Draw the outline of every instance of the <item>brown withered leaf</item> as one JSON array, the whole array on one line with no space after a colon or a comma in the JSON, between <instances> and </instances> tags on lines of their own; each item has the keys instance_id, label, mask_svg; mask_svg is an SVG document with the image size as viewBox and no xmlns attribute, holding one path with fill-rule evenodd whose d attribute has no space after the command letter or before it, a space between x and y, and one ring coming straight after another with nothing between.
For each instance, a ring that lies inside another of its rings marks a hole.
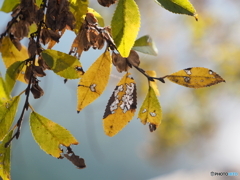
<instances>
[{"instance_id":1,"label":"brown withered leaf","mask_svg":"<svg viewBox=\"0 0 240 180\"><path fill-rule=\"evenodd\" d=\"M127 59L127 60L131 65L136 66L138 67L140 63L139 55L138 55L136 51L132 50L131 50L129 55Z\"/></svg>"},{"instance_id":2,"label":"brown withered leaf","mask_svg":"<svg viewBox=\"0 0 240 180\"><path fill-rule=\"evenodd\" d=\"M103 6L106 7L108 7L113 4L116 3L117 0L98 0L98 3Z\"/></svg>"},{"instance_id":3,"label":"brown withered leaf","mask_svg":"<svg viewBox=\"0 0 240 180\"><path fill-rule=\"evenodd\" d=\"M78 156L73 153L70 153L73 155L64 154L65 157L74 164L77 168L82 169L86 167L86 165L84 159Z\"/></svg>"},{"instance_id":4,"label":"brown withered leaf","mask_svg":"<svg viewBox=\"0 0 240 180\"><path fill-rule=\"evenodd\" d=\"M119 72L121 73L122 71L126 71L130 68L129 67L127 63L127 59L122 57L120 54L116 54L114 51L112 54L112 62L115 67L116 65L116 67L118 71Z\"/></svg>"}]
</instances>

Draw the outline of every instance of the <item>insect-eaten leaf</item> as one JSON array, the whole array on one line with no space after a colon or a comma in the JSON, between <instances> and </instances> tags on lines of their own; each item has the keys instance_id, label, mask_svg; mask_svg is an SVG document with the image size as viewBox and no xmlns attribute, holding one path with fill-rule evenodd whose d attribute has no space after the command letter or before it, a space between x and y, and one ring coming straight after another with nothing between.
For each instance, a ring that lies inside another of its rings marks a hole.
<instances>
[{"instance_id":1,"label":"insect-eaten leaf","mask_svg":"<svg viewBox=\"0 0 240 180\"><path fill-rule=\"evenodd\" d=\"M110 53L109 51L105 51L91 66L86 72L82 78L80 79L77 92L78 98L77 107L77 111L79 112L84 108L95 100L102 94L106 87L108 82L111 70L111 58Z\"/></svg>"},{"instance_id":2,"label":"insect-eaten leaf","mask_svg":"<svg viewBox=\"0 0 240 180\"><path fill-rule=\"evenodd\" d=\"M190 68L187 68L166 76L166 78L175 83L191 88L199 88L208 87L217 84L221 82L225 82L225 80L219 75L213 71L209 69L201 67L194 67Z\"/></svg>"},{"instance_id":3,"label":"insect-eaten leaf","mask_svg":"<svg viewBox=\"0 0 240 180\"><path fill-rule=\"evenodd\" d=\"M146 97L139 111L138 117L144 125L147 123L149 124L149 128L151 132L155 131L157 129L161 122L162 118L162 112L160 104L155 93L153 88L150 86L149 85L149 89Z\"/></svg>"},{"instance_id":4,"label":"insect-eaten leaf","mask_svg":"<svg viewBox=\"0 0 240 180\"><path fill-rule=\"evenodd\" d=\"M194 16L196 20L198 20L198 16L195 9L192 4L191 4L189 0L155 0L156 2L169 11L175 13L180 14L184 14L192 16Z\"/></svg>"},{"instance_id":5,"label":"insect-eaten leaf","mask_svg":"<svg viewBox=\"0 0 240 180\"><path fill-rule=\"evenodd\" d=\"M56 123L46 118L35 112L32 112L30 116L30 125L33 136L35 140L41 148L44 151L48 154L52 155L53 157L60 158L61 156L62 151L60 148L61 145L67 147L68 147L73 144L73 145L77 145L79 143L78 142L68 130Z\"/></svg>"},{"instance_id":6,"label":"insect-eaten leaf","mask_svg":"<svg viewBox=\"0 0 240 180\"><path fill-rule=\"evenodd\" d=\"M132 49L146 54L157 56L158 52L158 50L155 44L152 39L149 35L144 35L146 36L143 36L136 40L134 45Z\"/></svg>"},{"instance_id":7,"label":"insect-eaten leaf","mask_svg":"<svg viewBox=\"0 0 240 180\"><path fill-rule=\"evenodd\" d=\"M58 75L67 79L76 79L81 77L84 73L83 69L82 71L82 66L78 59L65 53L59 51L53 50L47 49L49 50L45 50L42 52L42 56L46 63L49 67L52 70Z\"/></svg>"},{"instance_id":8,"label":"insect-eaten leaf","mask_svg":"<svg viewBox=\"0 0 240 180\"><path fill-rule=\"evenodd\" d=\"M130 122L134 115L135 111L137 107L137 99L136 84L133 78L130 77L130 73L126 73L126 74L120 81L117 85L114 91L107 104L103 118L103 123L105 134L111 137L115 135L120 131Z\"/></svg>"},{"instance_id":9,"label":"insect-eaten leaf","mask_svg":"<svg viewBox=\"0 0 240 180\"><path fill-rule=\"evenodd\" d=\"M26 68L25 66L24 68L25 62L23 61L16 61L18 62L14 62L9 68L8 67L5 75L6 86L8 91L11 92L15 84L17 79L23 79L22 81L26 82L25 81L24 76Z\"/></svg>"},{"instance_id":10,"label":"insect-eaten leaf","mask_svg":"<svg viewBox=\"0 0 240 180\"><path fill-rule=\"evenodd\" d=\"M11 156L10 152L11 150L11 146L5 147L5 145L12 137L13 131L10 131L5 137L1 143L0 144L0 179L5 180L9 180L11 179L10 172L10 168L11 162L10 164L11 160L10 162Z\"/></svg>"},{"instance_id":11,"label":"insect-eaten leaf","mask_svg":"<svg viewBox=\"0 0 240 180\"><path fill-rule=\"evenodd\" d=\"M14 118L16 114L17 109L20 98L20 96L17 96L4 102L0 102L0 129L1 127L0 134L0 142L4 137L9 131L12 124L14 120Z\"/></svg>"},{"instance_id":12,"label":"insect-eaten leaf","mask_svg":"<svg viewBox=\"0 0 240 180\"><path fill-rule=\"evenodd\" d=\"M119 0L116 10L114 13L111 23L112 30L112 34L113 38L118 50L122 57L128 57L131 49L133 46L139 30L140 26L140 15L138 7L134 0Z\"/></svg>"}]
</instances>

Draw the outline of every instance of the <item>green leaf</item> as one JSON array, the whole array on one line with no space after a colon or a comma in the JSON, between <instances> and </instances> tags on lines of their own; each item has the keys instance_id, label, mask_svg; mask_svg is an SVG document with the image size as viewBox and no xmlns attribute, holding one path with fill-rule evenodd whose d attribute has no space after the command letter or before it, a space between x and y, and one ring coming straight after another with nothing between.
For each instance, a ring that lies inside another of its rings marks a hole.
<instances>
[{"instance_id":1,"label":"green leaf","mask_svg":"<svg viewBox=\"0 0 240 180\"><path fill-rule=\"evenodd\" d=\"M144 35L146 36L143 36L136 40L134 45L132 49L143 53L156 56L158 54L158 50L155 45L155 44L152 39L149 35Z\"/></svg>"},{"instance_id":2,"label":"green leaf","mask_svg":"<svg viewBox=\"0 0 240 180\"><path fill-rule=\"evenodd\" d=\"M10 99L10 93L7 89L5 82L0 72L0 103L5 103L6 101Z\"/></svg>"},{"instance_id":3,"label":"green leaf","mask_svg":"<svg viewBox=\"0 0 240 180\"><path fill-rule=\"evenodd\" d=\"M194 16L196 20L198 20L198 16L195 9L191 3L190 4L189 0L155 0L156 2L169 11L174 13L190 15L190 16Z\"/></svg>"},{"instance_id":4,"label":"green leaf","mask_svg":"<svg viewBox=\"0 0 240 180\"><path fill-rule=\"evenodd\" d=\"M2 5L2 6L0 10L7 13L11 12L20 2L20 0L5 0Z\"/></svg>"},{"instance_id":5,"label":"green leaf","mask_svg":"<svg viewBox=\"0 0 240 180\"><path fill-rule=\"evenodd\" d=\"M56 123L46 118L35 112L32 112L30 116L30 125L33 136L35 140L41 148L44 151L48 154L52 155L52 156L57 158L61 157L62 152L60 148L60 144L66 147L68 147L72 144L76 145L79 143L78 142L68 130Z\"/></svg>"},{"instance_id":6,"label":"green leaf","mask_svg":"<svg viewBox=\"0 0 240 180\"><path fill-rule=\"evenodd\" d=\"M14 120L14 118L16 114L17 109L20 98L20 96L16 96L11 99L3 103L0 103L0 139L1 141L4 137L9 131L12 124Z\"/></svg>"},{"instance_id":7,"label":"green leaf","mask_svg":"<svg viewBox=\"0 0 240 180\"><path fill-rule=\"evenodd\" d=\"M82 25L84 18L83 16L86 15L87 11L88 11L88 7L89 1L87 0L71 0L69 1L70 3L70 10L73 14L76 20L76 24L74 30L73 30L77 35L79 30Z\"/></svg>"},{"instance_id":8,"label":"green leaf","mask_svg":"<svg viewBox=\"0 0 240 180\"><path fill-rule=\"evenodd\" d=\"M23 70L22 70L25 64L25 62L23 61L16 61L18 62L14 62L7 70L5 75L5 79L7 87L8 92L11 92L15 84L17 79L21 76L23 76L24 72Z\"/></svg>"},{"instance_id":9,"label":"green leaf","mask_svg":"<svg viewBox=\"0 0 240 180\"><path fill-rule=\"evenodd\" d=\"M150 86L149 85L149 90L147 95L139 111L138 117L144 125L147 123L149 123L150 131L153 131L157 129L160 124L162 119L162 112L160 104L155 93L153 88ZM154 127L153 129L151 128Z\"/></svg>"},{"instance_id":10,"label":"green leaf","mask_svg":"<svg viewBox=\"0 0 240 180\"><path fill-rule=\"evenodd\" d=\"M10 174L10 157L11 145L10 145L6 148L5 149L5 144L11 139L13 132L14 131L10 131L0 144L0 180L2 177L2 180L9 180L11 179Z\"/></svg>"},{"instance_id":11,"label":"green leaf","mask_svg":"<svg viewBox=\"0 0 240 180\"><path fill-rule=\"evenodd\" d=\"M94 15L97 19L98 20L98 24L102 27L104 27L104 19L103 18L98 12L91 8L88 8L88 13L90 13L94 14Z\"/></svg>"},{"instance_id":12,"label":"green leaf","mask_svg":"<svg viewBox=\"0 0 240 180\"><path fill-rule=\"evenodd\" d=\"M139 30L140 26L140 15L138 7L134 0L119 0L116 10L114 13L111 23L112 31L112 35L119 52L120 52L121 56L127 58L129 55L130 51L133 46Z\"/></svg>"},{"instance_id":13,"label":"green leaf","mask_svg":"<svg viewBox=\"0 0 240 180\"><path fill-rule=\"evenodd\" d=\"M49 50L43 50L42 55L43 59L45 60L47 64L50 68L52 70L58 75L65 78L70 79L76 79L82 76L83 73L82 66L78 59L65 53L59 51L47 49Z\"/></svg>"},{"instance_id":14,"label":"green leaf","mask_svg":"<svg viewBox=\"0 0 240 180\"><path fill-rule=\"evenodd\" d=\"M40 7L41 4L43 0L36 0L36 4Z\"/></svg>"}]
</instances>

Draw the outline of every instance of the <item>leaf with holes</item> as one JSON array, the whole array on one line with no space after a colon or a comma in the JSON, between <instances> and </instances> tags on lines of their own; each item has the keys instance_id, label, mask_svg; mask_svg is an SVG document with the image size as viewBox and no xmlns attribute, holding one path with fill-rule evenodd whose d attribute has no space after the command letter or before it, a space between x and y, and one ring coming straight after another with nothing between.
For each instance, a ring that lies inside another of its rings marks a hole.
<instances>
[{"instance_id":1,"label":"leaf with holes","mask_svg":"<svg viewBox=\"0 0 240 180\"><path fill-rule=\"evenodd\" d=\"M88 7L89 1L87 0L71 0L69 1L70 3L70 10L73 14L75 18L76 19L77 19L75 27L73 31L74 31L77 35L79 30L82 25L83 20L84 20L83 16L86 15L87 11L88 11Z\"/></svg>"},{"instance_id":2,"label":"leaf with holes","mask_svg":"<svg viewBox=\"0 0 240 180\"><path fill-rule=\"evenodd\" d=\"M20 98L20 96L16 96L6 101L2 102L0 102L0 140L2 140L7 133L8 133L11 126L14 120L14 118L16 114L17 109Z\"/></svg>"},{"instance_id":3,"label":"leaf with holes","mask_svg":"<svg viewBox=\"0 0 240 180\"><path fill-rule=\"evenodd\" d=\"M113 16L111 23L112 30L112 34L113 38L118 50L122 57L128 57L131 49L133 46L139 30L140 26L140 15L138 7L134 0L119 0L118 4Z\"/></svg>"},{"instance_id":4,"label":"leaf with holes","mask_svg":"<svg viewBox=\"0 0 240 180\"><path fill-rule=\"evenodd\" d=\"M146 54L157 56L158 52L158 50L155 45L155 44L152 39L149 35L144 35L146 36L143 36L136 40L134 45L132 49Z\"/></svg>"},{"instance_id":5,"label":"leaf with holes","mask_svg":"<svg viewBox=\"0 0 240 180\"><path fill-rule=\"evenodd\" d=\"M106 87L108 82L111 70L111 59L110 52L106 51L96 60L86 72L82 78L80 79L77 92L78 98L77 107L77 111L80 111L95 100L102 94Z\"/></svg>"},{"instance_id":6,"label":"leaf with holes","mask_svg":"<svg viewBox=\"0 0 240 180\"><path fill-rule=\"evenodd\" d=\"M80 78L83 74L82 66L78 59L75 57L59 51L53 50L47 49L49 50L45 50L42 52L42 56L46 63L50 68L50 69L58 75L67 79L76 79Z\"/></svg>"},{"instance_id":7,"label":"leaf with holes","mask_svg":"<svg viewBox=\"0 0 240 180\"><path fill-rule=\"evenodd\" d=\"M62 151L60 148L61 145L67 147L68 147L73 144L73 145L77 145L79 143L78 142L68 130L56 123L46 118L35 112L32 112L30 116L30 125L33 136L35 140L41 148L44 151L48 154L52 155L53 157L60 158L61 156Z\"/></svg>"},{"instance_id":8,"label":"leaf with holes","mask_svg":"<svg viewBox=\"0 0 240 180\"><path fill-rule=\"evenodd\" d=\"M217 84L221 82L225 82L225 80L219 75L213 71L209 69L201 67L192 67L194 68L190 68L184 69L170 75L165 76L166 78L175 83L191 88L201 88L211 86Z\"/></svg>"},{"instance_id":9,"label":"leaf with holes","mask_svg":"<svg viewBox=\"0 0 240 180\"><path fill-rule=\"evenodd\" d=\"M146 97L139 111L138 117L144 125L147 123L149 123L149 128L151 132L156 130L160 124L162 119L162 112L160 104L155 93L153 88L150 86L149 85L149 89Z\"/></svg>"},{"instance_id":10,"label":"leaf with holes","mask_svg":"<svg viewBox=\"0 0 240 180\"><path fill-rule=\"evenodd\" d=\"M5 75L6 86L8 91L11 92L15 84L17 79L24 78L24 73L26 72L23 70L27 68L24 67L25 63L24 61L16 61L18 62L14 62L9 68L8 67ZM21 80L24 81L25 83L25 80Z\"/></svg>"},{"instance_id":11,"label":"leaf with holes","mask_svg":"<svg viewBox=\"0 0 240 180\"><path fill-rule=\"evenodd\" d=\"M11 145L9 145L6 149L5 144L11 139L13 132L14 131L10 131L5 137L1 143L0 144L0 179L5 180L9 180L11 179L10 174L10 166L11 164L10 165L11 153L10 155L11 149Z\"/></svg>"},{"instance_id":12,"label":"leaf with holes","mask_svg":"<svg viewBox=\"0 0 240 180\"><path fill-rule=\"evenodd\" d=\"M135 111L137 107L137 101L136 84L133 78L129 77L130 73L126 73L126 74L120 81L117 85L114 91L107 104L103 118L103 123L105 134L109 136L113 136L117 134L120 131L130 122L134 115Z\"/></svg>"},{"instance_id":13,"label":"leaf with holes","mask_svg":"<svg viewBox=\"0 0 240 180\"><path fill-rule=\"evenodd\" d=\"M195 9L192 4L191 4L189 0L155 0L156 2L164 8L171 12L179 14L184 14L192 16L194 16L196 20L198 20L198 16Z\"/></svg>"}]
</instances>

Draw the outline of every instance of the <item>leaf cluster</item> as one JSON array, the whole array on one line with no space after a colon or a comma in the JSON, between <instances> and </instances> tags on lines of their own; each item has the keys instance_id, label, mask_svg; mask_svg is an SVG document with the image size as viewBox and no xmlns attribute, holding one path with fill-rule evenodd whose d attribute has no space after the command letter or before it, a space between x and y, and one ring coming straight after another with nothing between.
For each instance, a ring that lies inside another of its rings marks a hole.
<instances>
[{"instance_id":1,"label":"leaf cluster","mask_svg":"<svg viewBox=\"0 0 240 180\"><path fill-rule=\"evenodd\" d=\"M0 48L4 63L7 69L5 79L0 76L0 126L0 156L0 168L0 176L4 179L10 179L10 144L14 138L19 139L24 116L26 111L31 110L29 120L33 137L43 151L57 158L66 158L79 168L86 167L84 160L74 153L70 146L79 143L68 130L49 119L37 113L30 104L29 99L31 93L36 100L44 95L44 91L40 85L40 78L45 77L47 69L64 78L65 83L70 79L80 79L77 88L77 109L78 113L98 98L103 93L107 86L113 64L119 73L126 72L117 84L107 104L103 117L103 127L106 135L113 136L123 129L132 119L137 109L137 85L129 70L134 68L146 77L149 89L145 99L139 110L138 117L143 124L148 124L151 132L155 131L160 125L162 118L162 112L160 103L158 99L159 91L156 84L158 80L164 84L166 79L189 88L200 88L210 86L225 81L222 77L210 69L198 67L188 68L158 78L155 71L147 71L140 67L140 59L138 52L157 56L157 50L153 41L150 36L146 35L136 39L140 28L140 14L138 6L134 0L119 0L112 18L111 25L103 27L102 17L95 11L88 7L88 0L44 0L40 1L30 0L23 0L12 3L5 0L1 10L7 12L12 11L12 18L7 25L6 29L0 36ZM157 0L160 5L171 12L190 15L197 19L196 11L188 0ZM80 62L82 53L92 48L96 50L105 49L100 57L85 71ZM76 36L70 48L68 54L52 49L56 43L59 43L66 30L73 31ZM19 95L12 97L11 93L17 80L26 83L26 87ZM25 99L21 114L17 119L16 124L12 127L20 98L25 95ZM117 2L116 0L98 0L100 5L107 7ZM19 42L24 38L28 38L29 42L27 48Z\"/></svg>"}]
</instances>

